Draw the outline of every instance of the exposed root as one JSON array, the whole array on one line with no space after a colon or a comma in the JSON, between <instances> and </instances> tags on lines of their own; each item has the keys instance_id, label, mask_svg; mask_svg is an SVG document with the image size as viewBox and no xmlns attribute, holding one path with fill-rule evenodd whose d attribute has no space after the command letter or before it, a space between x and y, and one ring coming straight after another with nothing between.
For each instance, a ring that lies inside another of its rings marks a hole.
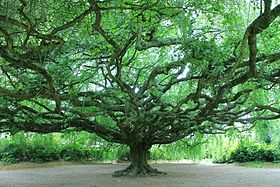
<instances>
[{"instance_id":1,"label":"exposed root","mask_svg":"<svg viewBox=\"0 0 280 187\"><path fill-rule=\"evenodd\" d=\"M115 177L123 177L121 176L136 177L152 176L161 175L166 175L166 173L164 172L158 171L157 169L153 168L148 165L140 166L135 166L131 164L131 165L124 169L123 170L115 171L112 176Z\"/></svg>"}]
</instances>

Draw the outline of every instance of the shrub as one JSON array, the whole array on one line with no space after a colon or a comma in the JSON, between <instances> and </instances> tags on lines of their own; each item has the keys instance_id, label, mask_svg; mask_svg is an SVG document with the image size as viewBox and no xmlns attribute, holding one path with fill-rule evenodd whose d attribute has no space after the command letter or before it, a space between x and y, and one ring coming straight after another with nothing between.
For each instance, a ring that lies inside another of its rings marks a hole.
<instances>
[{"instance_id":1,"label":"shrub","mask_svg":"<svg viewBox=\"0 0 280 187\"><path fill-rule=\"evenodd\" d=\"M231 163L234 161L232 159L228 159L227 155L223 155L222 157L216 158L213 159L213 163L222 164L227 163Z\"/></svg>"},{"instance_id":2,"label":"shrub","mask_svg":"<svg viewBox=\"0 0 280 187\"><path fill-rule=\"evenodd\" d=\"M157 160L166 158L164 156L164 153L162 149L160 148L152 148L150 152L150 156L152 160Z\"/></svg>"},{"instance_id":3,"label":"shrub","mask_svg":"<svg viewBox=\"0 0 280 187\"><path fill-rule=\"evenodd\" d=\"M85 160L90 159L91 155L90 151L87 149L83 149L79 147L72 145L68 145L64 147L63 147L60 153L61 158L68 161L69 160L75 160L73 161L81 160Z\"/></svg>"},{"instance_id":4,"label":"shrub","mask_svg":"<svg viewBox=\"0 0 280 187\"><path fill-rule=\"evenodd\" d=\"M29 161L39 163L50 161L59 160L60 158L60 153L58 149L52 146L47 146L40 144L30 146L26 151L26 157L27 157Z\"/></svg>"},{"instance_id":5,"label":"shrub","mask_svg":"<svg viewBox=\"0 0 280 187\"><path fill-rule=\"evenodd\" d=\"M280 163L280 148L275 148L277 149L273 150L273 158L274 158L273 162L278 163Z\"/></svg>"},{"instance_id":6,"label":"shrub","mask_svg":"<svg viewBox=\"0 0 280 187\"><path fill-rule=\"evenodd\" d=\"M231 154L230 159L227 161L240 162L258 161L269 162L276 162L280 160L280 155L279 150L276 146L270 145L264 145L250 144L246 145L240 144Z\"/></svg>"},{"instance_id":7,"label":"shrub","mask_svg":"<svg viewBox=\"0 0 280 187\"><path fill-rule=\"evenodd\" d=\"M24 153L26 149L26 140L23 133L17 133L10 138L7 136L6 135L6 139L1 139L0 146L0 159L6 164L11 164L16 163L23 160L26 160L25 154Z\"/></svg>"},{"instance_id":8,"label":"shrub","mask_svg":"<svg viewBox=\"0 0 280 187\"><path fill-rule=\"evenodd\" d=\"M0 155L2 161L6 164L11 164L16 163L22 160L23 160L24 156L24 151L20 145L13 143L8 143L10 144L6 144L2 147Z\"/></svg>"},{"instance_id":9,"label":"shrub","mask_svg":"<svg viewBox=\"0 0 280 187\"><path fill-rule=\"evenodd\" d=\"M90 153L90 158L93 160L103 160L104 158L102 150L98 149L94 149L90 150L92 151L88 150Z\"/></svg>"},{"instance_id":10,"label":"shrub","mask_svg":"<svg viewBox=\"0 0 280 187\"><path fill-rule=\"evenodd\" d=\"M39 163L50 161L59 160L60 158L60 153L59 146L55 140L54 139L52 135L36 135L38 134L31 136L28 140L27 147L25 153L26 156L29 161Z\"/></svg>"},{"instance_id":11,"label":"shrub","mask_svg":"<svg viewBox=\"0 0 280 187\"><path fill-rule=\"evenodd\" d=\"M130 160L130 151L128 147L126 146L120 145L122 146L117 147L116 158L118 161L126 161Z\"/></svg>"}]
</instances>

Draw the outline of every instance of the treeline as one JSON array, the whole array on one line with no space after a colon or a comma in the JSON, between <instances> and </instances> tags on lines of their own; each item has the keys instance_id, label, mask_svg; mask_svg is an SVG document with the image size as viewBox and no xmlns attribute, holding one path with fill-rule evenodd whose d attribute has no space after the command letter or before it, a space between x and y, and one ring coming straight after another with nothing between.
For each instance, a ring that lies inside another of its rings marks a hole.
<instances>
[{"instance_id":1,"label":"treeline","mask_svg":"<svg viewBox=\"0 0 280 187\"><path fill-rule=\"evenodd\" d=\"M26 133L18 133L13 135L3 134L0 140L0 160L6 164L11 164L23 161L29 161L39 163L58 160L75 161L102 161L107 160L122 161L126 161L130 159L129 149L124 145L120 145L107 142L92 134L84 132L73 132L69 133L46 134ZM217 163L247 162L250 161L273 162L280 162L280 143L276 141L270 144L262 143L258 143L254 140L250 138L224 135L209 136L205 136L197 134L195 138L192 139L188 139L167 145L156 145L150 150L149 159L154 160L174 160L189 159L193 160L210 159Z\"/></svg>"},{"instance_id":2,"label":"treeline","mask_svg":"<svg viewBox=\"0 0 280 187\"><path fill-rule=\"evenodd\" d=\"M14 135L10 136L8 135L0 140L0 157L1 161L7 164L11 164L16 163L22 161L29 161L39 163L50 161L60 160L61 159L69 161L97 160L116 160L121 159L123 154L127 154L128 149L123 146L116 145L114 144L106 143L97 137L91 134L83 132L71 132L73 133L61 134L47 134L25 133L18 133Z\"/></svg>"}]
</instances>

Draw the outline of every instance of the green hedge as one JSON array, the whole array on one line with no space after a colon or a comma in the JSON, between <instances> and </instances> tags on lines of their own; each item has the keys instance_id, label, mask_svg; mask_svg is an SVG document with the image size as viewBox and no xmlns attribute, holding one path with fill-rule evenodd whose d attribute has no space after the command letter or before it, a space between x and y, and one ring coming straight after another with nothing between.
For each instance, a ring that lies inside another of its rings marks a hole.
<instances>
[{"instance_id":1,"label":"green hedge","mask_svg":"<svg viewBox=\"0 0 280 187\"><path fill-rule=\"evenodd\" d=\"M33 146L35 145L28 147L27 148L23 154L25 154L27 159L28 160L32 162L40 163L44 162L51 161L59 160L60 158L59 149L56 148L52 146L48 147L48 146L41 145Z\"/></svg>"},{"instance_id":2,"label":"green hedge","mask_svg":"<svg viewBox=\"0 0 280 187\"><path fill-rule=\"evenodd\" d=\"M238 163L247 162L259 161L264 162L280 162L280 150L278 146L274 145L253 144L252 144L239 144L236 149L231 152L229 158L223 157L225 158L217 161L216 162L220 163L227 162L225 163L240 162Z\"/></svg>"},{"instance_id":3,"label":"green hedge","mask_svg":"<svg viewBox=\"0 0 280 187\"><path fill-rule=\"evenodd\" d=\"M93 139L89 136L77 134L70 134L62 138L58 136L48 135L26 134L22 133L0 140L0 160L7 164L15 163L20 161L43 162L52 161L61 159L68 160L73 160L77 161L82 160L113 160L126 161L130 159L129 149L126 145L111 144L98 139ZM219 163L244 162L253 161L280 162L280 145L261 145L254 143L248 143L247 141L243 141L232 151L222 151L222 154L213 161ZM154 160L163 159L167 160L178 159L189 159L191 151L198 153L197 149L187 149L180 141L169 145L152 148L149 153L149 158ZM212 159L215 157L210 155Z\"/></svg>"},{"instance_id":4,"label":"green hedge","mask_svg":"<svg viewBox=\"0 0 280 187\"><path fill-rule=\"evenodd\" d=\"M103 160L103 154L101 150L94 148L90 149L86 148L82 149L73 145L67 145L60 148L56 148L55 146L45 145L40 144L25 146L27 147L22 147L20 144L11 143L1 147L0 152L0 160L6 164L11 164L16 163L22 161L29 161L39 163L58 160L62 159L67 161L92 160Z\"/></svg>"},{"instance_id":5,"label":"green hedge","mask_svg":"<svg viewBox=\"0 0 280 187\"><path fill-rule=\"evenodd\" d=\"M279 148L278 148L275 146L255 145L248 145L246 146L242 145L244 146L239 146L236 150L232 152L230 159L231 160L235 162L240 162L257 161L272 162L276 162L280 161L280 153Z\"/></svg>"},{"instance_id":6,"label":"green hedge","mask_svg":"<svg viewBox=\"0 0 280 187\"><path fill-rule=\"evenodd\" d=\"M0 154L0 158L4 163L11 164L16 163L24 159L25 157L23 147L22 148L19 144L13 143L9 143L11 144L7 144L1 145Z\"/></svg>"},{"instance_id":7,"label":"green hedge","mask_svg":"<svg viewBox=\"0 0 280 187\"><path fill-rule=\"evenodd\" d=\"M22 133L21 134L17 134L9 138L5 139L1 139L0 144L0 160L6 164L11 164L16 163L22 161L29 161L39 163L58 160L60 159L69 160L103 160L103 153L100 149L96 148L87 148L79 144L70 142L70 143L61 144L61 142L57 140L51 135L33 135L29 137Z\"/></svg>"},{"instance_id":8,"label":"green hedge","mask_svg":"<svg viewBox=\"0 0 280 187\"><path fill-rule=\"evenodd\" d=\"M83 149L77 146L69 145L67 145L61 149L60 155L62 159L67 160L76 160L74 161L82 160L86 160L90 159L92 155L89 149Z\"/></svg>"}]
</instances>

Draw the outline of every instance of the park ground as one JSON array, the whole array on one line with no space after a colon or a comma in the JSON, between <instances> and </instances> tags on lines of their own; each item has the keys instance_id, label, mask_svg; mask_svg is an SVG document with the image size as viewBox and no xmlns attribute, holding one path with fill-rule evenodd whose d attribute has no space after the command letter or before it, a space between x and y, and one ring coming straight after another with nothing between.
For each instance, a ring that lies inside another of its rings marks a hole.
<instances>
[{"instance_id":1,"label":"park ground","mask_svg":"<svg viewBox=\"0 0 280 187\"><path fill-rule=\"evenodd\" d=\"M251 168L229 165L216 165L204 163L199 164L185 163L155 163L151 165L169 174L162 176L158 176L139 178L127 178L129 177L115 178L111 177L112 172L116 170L122 169L128 165L128 163L121 163L113 164L109 163L95 164L86 164L58 162L39 165L27 163L23 163L13 166L0 166L0 187L37 187L46 186L58 187L62 186L69 187L280 187L280 168L274 168L267 169L263 168Z\"/></svg>"}]
</instances>

